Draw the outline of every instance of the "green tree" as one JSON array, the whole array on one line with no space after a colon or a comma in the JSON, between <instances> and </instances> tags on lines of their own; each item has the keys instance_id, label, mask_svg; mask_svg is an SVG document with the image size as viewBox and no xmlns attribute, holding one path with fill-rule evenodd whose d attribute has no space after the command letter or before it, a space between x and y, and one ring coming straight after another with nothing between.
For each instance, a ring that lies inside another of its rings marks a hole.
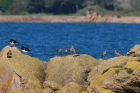
<instances>
[{"instance_id":1,"label":"green tree","mask_svg":"<svg viewBox=\"0 0 140 93\"><path fill-rule=\"evenodd\" d=\"M0 10L4 11L4 12L10 9L10 6L13 4L14 0L0 0Z\"/></svg>"},{"instance_id":2,"label":"green tree","mask_svg":"<svg viewBox=\"0 0 140 93\"><path fill-rule=\"evenodd\" d=\"M29 12L32 13L39 13L44 12L45 8L45 1L43 0L29 0L29 2L27 6Z\"/></svg>"},{"instance_id":3,"label":"green tree","mask_svg":"<svg viewBox=\"0 0 140 93\"><path fill-rule=\"evenodd\" d=\"M82 8L82 2L86 0L45 0L45 5L46 9L50 10L50 11L58 14L63 13L75 13L78 9Z\"/></svg>"},{"instance_id":4,"label":"green tree","mask_svg":"<svg viewBox=\"0 0 140 93\"><path fill-rule=\"evenodd\" d=\"M73 2L75 6L77 12L80 8L84 8L82 6L82 3L86 0L71 0L71 2Z\"/></svg>"},{"instance_id":5,"label":"green tree","mask_svg":"<svg viewBox=\"0 0 140 93\"><path fill-rule=\"evenodd\" d=\"M58 0L44 0L45 2L45 8L50 9L53 7L54 3L58 2L56 1Z\"/></svg>"},{"instance_id":6,"label":"green tree","mask_svg":"<svg viewBox=\"0 0 140 93\"><path fill-rule=\"evenodd\" d=\"M60 8L60 3L64 0L45 0L45 7L47 11L48 12L57 13L62 10Z\"/></svg>"},{"instance_id":7,"label":"green tree","mask_svg":"<svg viewBox=\"0 0 140 93\"><path fill-rule=\"evenodd\" d=\"M14 2L10 9L10 13L13 14L20 14L26 12L27 12L27 2L22 0L18 0Z\"/></svg>"},{"instance_id":8,"label":"green tree","mask_svg":"<svg viewBox=\"0 0 140 93\"><path fill-rule=\"evenodd\" d=\"M110 9L108 8L113 8L114 10L114 3L117 1L115 0L94 0L95 4L99 5L100 7L108 9L106 8Z\"/></svg>"}]
</instances>

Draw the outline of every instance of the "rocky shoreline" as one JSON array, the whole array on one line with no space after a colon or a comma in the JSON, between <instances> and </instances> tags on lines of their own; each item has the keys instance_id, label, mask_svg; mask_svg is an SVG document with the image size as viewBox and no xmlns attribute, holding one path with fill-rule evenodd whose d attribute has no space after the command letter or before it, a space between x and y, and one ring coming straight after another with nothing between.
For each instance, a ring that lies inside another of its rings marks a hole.
<instances>
[{"instance_id":1,"label":"rocky shoreline","mask_svg":"<svg viewBox=\"0 0 140 93\"><path fill-rule=\"evenodd\" d=\"M106 16L102 17L101 15L97 16L90 16L86 15L88 16L0 16L0 22L33 22L46 23L44 22L49 23L140 23L140 17L130 16L123 16L118 18L117 16Z\"/></svg>"},{"instance_id":2,"label":"rocky shoreline","mask_svg":"<svg viewBox=\"0 0 140 93\"><path fill-rule=\"evenodd\" d=\"M16 47L12 47L8 46L4 47L0 53L0 93L140 93L140 49L140 45L135 45L127 54L127 56L121 56L112 58L105 60L101 59L97 60L89 55L83 54L78 55L80 56L74 57L73 56L73 55L64 56L64 57L57 56L53 58L52 58L47 62L43 62L39 60L36 58L26 55L25 55L19 51ZM11 58L7 57L7 53L10 49L12 53Z\"/></svg>"}]
</instances>

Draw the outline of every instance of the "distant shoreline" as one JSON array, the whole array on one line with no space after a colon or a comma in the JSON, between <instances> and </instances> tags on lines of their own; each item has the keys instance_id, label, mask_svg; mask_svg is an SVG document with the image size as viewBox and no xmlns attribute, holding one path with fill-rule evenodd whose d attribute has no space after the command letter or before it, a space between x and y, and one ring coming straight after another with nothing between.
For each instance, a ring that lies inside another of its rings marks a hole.
<instances>
[{"instance_id":1,"label":"distant shoreline","mask_svg":"<svg viewBox=\"0 0 140 93\"><path fill-rule=\"evenodd\" d=\"M2 16L4 15L0 16L0 22L31 22L46 23L44 22L49 23L91 23L89 22L84 21L86 20L86 16L10 16L12 15L8 16ZM138 23L136 24L140 23L140 17L138 16L127 16L119 17L121 18L108 16L105 18L107 18L106 22L103 23Z\"/></svg>"},{"instance_id":2,"label":"distant shoreline","mask_svg":"<svg viewBox=\"0 0 140 93\"><path fill-rule=\"evenodd\" d=\"M84 22L85 16L0 16L0 22L33 22L46 23L44 22L49 23L58 23L56 22L63 23L77 23Z\"/></svg>"}]
</instances>

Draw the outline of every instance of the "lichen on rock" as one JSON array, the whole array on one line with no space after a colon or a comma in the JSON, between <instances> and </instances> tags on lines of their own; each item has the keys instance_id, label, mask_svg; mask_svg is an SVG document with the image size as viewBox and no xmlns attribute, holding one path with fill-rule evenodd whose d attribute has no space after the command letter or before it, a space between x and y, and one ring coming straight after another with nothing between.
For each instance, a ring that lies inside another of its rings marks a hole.
<instances>
[{"instance_id":1,"label":"lichen on rock","mask_svg":"<svg viewBox=\"0 0 140 93\"><path fill-rule=\"evenodd\" d=\"M139 55L137 56L132 56L134 55L116 57L105 60L97 60L90 56L85 54L80 54L79 56L73 57L73 55L64 56L62 57L58 56L50 59L51 60L45 63L37 59L27 55L22 54L16 47L11 47L7 46L1 51L0 56L0 93L140 93L140 68ZM137 45L131 49L129 53L139 53L139 45ZM7 57L7 53L10 49L12 53L11 57Z\"/></svg>"},{"instance_id":2,"label":"lichen on rock","mask_svg":"<svg viewBox=\"0 0 140 93\"><path fill-rule=\"evenodd\" d=\"M83 93L81 92L85 90L84 87L79 85L79 84L72 82L69 83L63 87L60 91L56 91L56 93Z\"/></svg>"},{"instance_id":3,"label":"lichen on rock","mask_svg":"<svg viewBox=\"0 0 140 93\"><path fill-rule=\"evenodd\" d=\"M47 66L45 70L46 76L46 80L54 81L55 82L62 85L63 86L64 86L69 83L72 82L74 82L81 85L85 85L87 82L86 83L82 77L83 73L85 68L90 67L88 68L92 68L96 65L98 65L98 61L93 58L90 56L86 55L82 55L78 56L75 58L74 59L73 55L68 55L70 56L60 57L55 57L50 60L47 64Z\"/></svg>"},{"instance_id":4,"label":"lichen on rock","mask_svg":"<svg viewBox=\"0 0 140 93\"><path fill-rule=\"evenodd\" d=\"M1 91L10 93L17 90L22 90L22 91L34 89L40 89L44 86L42 86L44 79L45 76L44 71L44 63L37 59L27 55L22 54L19 50L15 47L6 46L1 52L0 63L1 65L0 70L1 68L0 73L0 91ZM10 49L12 52L11 58L7 58L7 53Z\"/></svg>"}]
</instances>

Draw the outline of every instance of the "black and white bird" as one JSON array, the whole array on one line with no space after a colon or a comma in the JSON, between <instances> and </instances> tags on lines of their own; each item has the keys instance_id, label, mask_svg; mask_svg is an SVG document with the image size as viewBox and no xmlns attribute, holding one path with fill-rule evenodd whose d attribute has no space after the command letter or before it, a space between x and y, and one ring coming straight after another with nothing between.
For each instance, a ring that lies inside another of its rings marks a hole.
<instances>
[{"instance_id":1,"label":"black and white bird","mask_svg":"<svg viewBox=\"0 0 140 93\"><path fill-rule=\"evenodd\" d=\"M116 50L114 51L116 55L117 56L123 56L121 53Z\"/></svg>"},{"instance_id":2,"label":"black and white bird","mask_svg":"<svg viewBox=\"0 0 140 93\"><path fill-rule=\"evenodd\" d=\"M11 48L12 46L13 48L15 44L19 44L18 43L16 40L12 39L10 39Z\"/></svg>"},{"instance_id":3,"label":"black and white bird","mask_svg":"<svg viewBox=\"0 0 140 93\"><path fill-rule=\"evenodd\" d=\"M32 51L27 48L28 47L23 46L21 48L24 53L27 54L25 53Z\"/></svg>"},{"instance_id":4,"label":"black and white bird","mask_svg":"<svg viewBox=\"0 0 140 93\"><path fill-rule=\"evenodd\" d=\"M102 56L103 59L105 59L106 53L106 51L103 51Z\"/></svg>"},{"instance_id":5,"label":"black and white bird","mask_svg":"<svg viewBox=\"0 0 140 93\"><path fill-rule=\"evenodd\" d=\"M12 58L12 51L10 49L7 53L7 58Z\"/></svg>"}]
</instances>

